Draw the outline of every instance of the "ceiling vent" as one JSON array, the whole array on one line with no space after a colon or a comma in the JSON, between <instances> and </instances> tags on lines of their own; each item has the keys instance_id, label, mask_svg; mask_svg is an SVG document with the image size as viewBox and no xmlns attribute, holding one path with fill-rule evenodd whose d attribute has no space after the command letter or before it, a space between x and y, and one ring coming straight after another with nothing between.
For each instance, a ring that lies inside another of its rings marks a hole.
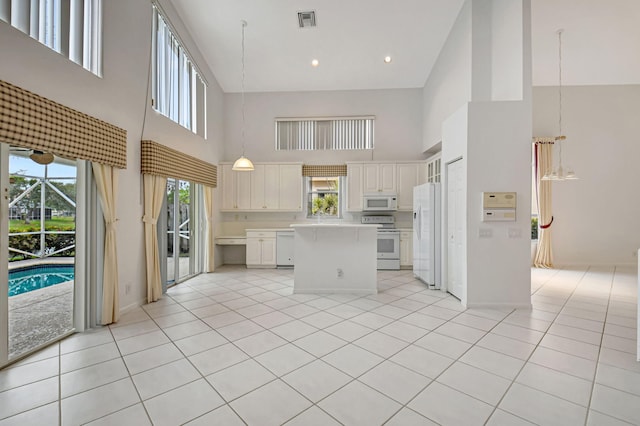
<instances>
[{"instance_id":1,"label":"ceiling vent","mask_svg":"<svg viewBox=\"0 0 640 426\"><path fill-rule=\"evenodd\" d=\"M302 28L307 28L316 27L316 18L315 11L307 11L305 12L298 12L298 19L299 27Z\"/></svg>"}]
</instances>

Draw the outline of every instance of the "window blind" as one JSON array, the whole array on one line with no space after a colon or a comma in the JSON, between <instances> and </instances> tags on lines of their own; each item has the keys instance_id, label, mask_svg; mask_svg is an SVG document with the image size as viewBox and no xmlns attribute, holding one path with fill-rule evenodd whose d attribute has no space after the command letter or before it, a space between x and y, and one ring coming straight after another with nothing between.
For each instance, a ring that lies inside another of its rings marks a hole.
<instances>
[{"instance_id":1,"label":"window blind","mask_svg":"<svg viewBox=\"0 0 640 426\"><path fill-rule=\"evenodd\" d=\"M101 76L102 20L102 0L0 0L0 19L52 49L79 64L96 75Z\"/></svg>"},{"instance_id":2,"label":"window blind","mask_svg":"<svg viewBox=\"0 0 640 426\"><path fill-rule=\"evenodd\" d=\"M374 117L341 117L339 118L299 119L284 118L276 120L276 150L361 150L374 149Z\"/></svg>"}]
</instances>

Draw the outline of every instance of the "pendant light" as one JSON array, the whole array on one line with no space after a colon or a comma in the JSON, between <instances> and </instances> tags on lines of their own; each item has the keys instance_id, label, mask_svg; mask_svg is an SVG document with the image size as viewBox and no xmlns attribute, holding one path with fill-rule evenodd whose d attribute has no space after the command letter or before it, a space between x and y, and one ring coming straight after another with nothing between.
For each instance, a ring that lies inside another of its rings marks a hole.
<instances>
[{"instance_id":1,"label":"pendant light","mask_svg":"<svg viewBox=\"0 0 640 426\"><path fill-rule=\"evenodd\" d=\"M241 98L242 126L242 132L241 136L242 140L242 156L236 160L232 166L232 170L237 171L254 171L254 164L247 158L245 156L245 88L244 84L245 76L245 29L247 25L247 21L241 20L242 32L242 55Z\"/></svg>"},{"instance_id":2,"label":"pendant light","mask_svg":"<svg viewBox=\"0 0 640 426\"><path fill-rule=\"evenodd\" d=\"M558 146L559 159L558 163L558 167L553 169L550 174L548 171L541 179L546 181L549 180L555 181L566 180L576 180L578 178L572 168L567 168L566 171L563 167L562 158L562 146L566 140L566 136L562 134L562 34L564 30L561 29L557 31L558 37L558 47L559 81L558 89L559 109L559 118L558 122L559 128L559 136L555 136L555 142Z\"/></svg>"},{"instance_id":3,"label":"pendant light","mask_svg":"<svg viewBox=\"0 0 640 426\"><path fill-rule=\"evenodd\" d=\"M45 152L38 150L33 150L31 154L29 156L30 159L39 164L43 165L47 165L53 162L54 158L53 154L46 152Z\"/></svg>"}]
</instances>

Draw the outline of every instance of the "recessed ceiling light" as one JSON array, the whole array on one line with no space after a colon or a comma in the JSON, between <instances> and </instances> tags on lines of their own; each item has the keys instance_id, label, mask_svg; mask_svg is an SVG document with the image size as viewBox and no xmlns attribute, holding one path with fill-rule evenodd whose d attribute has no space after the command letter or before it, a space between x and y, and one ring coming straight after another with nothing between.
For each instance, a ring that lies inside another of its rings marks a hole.
<instances>
[{"instance_id":1,"label":"recessed ceiling light","mask_svg":"<svg viewBox=\"0 0 640 426\"><path fill-rule=\"evenodd\" d=\"M390 56L386 56L384 59L385 64L386 63L390 63L392 62L392 58Z\"/></svg>"},{"instance_id":2,"label":"recessed ceiling light","mask_svg":"<svg viewBox=\"0 0 640 426\"><path fill-rule=\"evenodd\" d=\"M319 61L317 59L313 59L311 62L311 64L313 67L317 67L319 65Z\"/></svg>"}]
</instances>

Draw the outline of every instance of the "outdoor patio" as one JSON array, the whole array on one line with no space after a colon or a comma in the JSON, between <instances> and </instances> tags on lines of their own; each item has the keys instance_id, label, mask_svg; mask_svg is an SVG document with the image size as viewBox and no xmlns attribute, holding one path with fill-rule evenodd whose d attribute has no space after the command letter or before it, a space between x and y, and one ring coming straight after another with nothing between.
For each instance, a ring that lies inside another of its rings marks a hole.
<instances>
[{"instance_id":1,"label":"outdoor patio","mask_svg":"<svg viewBox=\"0 0 640 426\"><path fill-rule=\"evenodd\" d=\"M9 311L9 358L13 358L40 346L73 329L73 280L48 287L9 297L8 303ZM69 258L50 258L45 261L37 259L9 263L9 270L41 264L70 264Z\"/></svg>"}]
</instances>

